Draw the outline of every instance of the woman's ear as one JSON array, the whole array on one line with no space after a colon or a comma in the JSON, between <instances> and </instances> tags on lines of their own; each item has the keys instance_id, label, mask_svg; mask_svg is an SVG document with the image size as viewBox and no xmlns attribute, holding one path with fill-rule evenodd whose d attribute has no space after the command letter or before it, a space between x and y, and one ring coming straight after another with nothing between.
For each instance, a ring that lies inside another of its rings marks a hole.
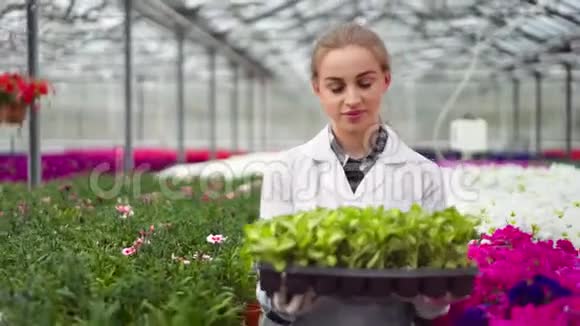
<instances>
[{"instance_id":1,"label":"woman's ear","mask_svg":"<svg viewBox=\"0 0 580 326\"><path fill-rule=\"evenodd\" d=\"M316 95L320 95L320 88L318 83L316 79L312 79L311 82L311 84L313 91Z\"/></svg>"},{"instance_id":2,"label":"woman's ear","mask_svg":"<svg viewBox=\"0 0 580 326\"><path fill-rule=\"evenodd\" d=\"M384 89L385 91L388 90L389 87L391 83L391 73L389 71L385 71L384 76L384 82L385 80Z\"/></svg>"}]
</instances>

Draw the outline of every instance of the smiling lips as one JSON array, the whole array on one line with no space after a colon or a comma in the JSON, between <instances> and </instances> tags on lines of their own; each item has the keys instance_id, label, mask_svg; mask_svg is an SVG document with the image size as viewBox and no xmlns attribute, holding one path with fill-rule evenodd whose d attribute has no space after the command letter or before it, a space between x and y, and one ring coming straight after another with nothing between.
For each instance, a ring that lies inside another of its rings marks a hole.
<instances>
[{"instance_id":1,"label":"smiling lips","mask_svg":"<svg viewBox=\"0 0 580 326\"><path fill-rule=\"evenodd\" d=\"M360 110L351 110L353 111L348 111L342 114L344 115L351 121L355 121L357 120L363 115L364 111Z\"/></svg>"}]
</instances>

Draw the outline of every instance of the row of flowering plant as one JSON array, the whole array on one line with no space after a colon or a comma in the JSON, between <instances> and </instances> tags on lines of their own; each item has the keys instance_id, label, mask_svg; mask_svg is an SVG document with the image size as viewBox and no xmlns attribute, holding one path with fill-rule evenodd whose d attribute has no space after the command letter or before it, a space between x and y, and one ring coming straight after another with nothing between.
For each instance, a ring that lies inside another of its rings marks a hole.
<instances>
[{"instance_id":1,"label":"row of flowering plant","mask_svg":"<svg viewBox=\"0 0 580 326\"><path fill-rule=\"evenodd\" d=\"M458 196L460 192L449 191L450 204L456 206L459 211L464 214L473 214L481 217L482 222L478 227L478 231L485 233L492 233L495 229L510 225L516 226L523 231L534 234L535 238L544 240L565 238L571 241L576 247L580 247L580 183L570 181L580 179L580 169L571 165L561 164L552 164L547 167L531 167L525 168L514 165L503 165L482 167L468 166L461 168L474 180L469 187L470 192L478 195L475 201L471 198ZM457 174L462 171L457 168Z\"/></svg>"},{"instance_id":2,"label":"row of flowering plant","mask_svg":"<svg viewBox=\"0 0 580 326\"><path fill-rule=\"evenodd\" d=\"M245 303L255 299L256 276L251 272L251 261L239 248L243 226L256 219L257 195L250 200L223 201L223 205L206 204L198 200L166 200L156 176L146 173L137 178L126 179L115 198L95 190L86 176L61 182L47 183L31 192L26 191L26 184L9 184L0 186L0 272L0 311L4 320L0 324L13 325L70 324L127 325L133 324L226 326L243 324ZM119 182L116 176L107 174L99 177L98 184L106 188ZM192 194L203 193L196 184L190 184ZM84 209L83 204L91 205L93 209Z\"/></svg>"},{"instance_id":3,"label":"row of flowering plant","mask_svg":"<svg viewBox=\"0 0 580 326\"><path fill-rule=\"evenodd\" d=\"M535 240L534 234L525 232L511 225L495 231L492 235L483 235L481 240L470 243L468 250L468 257L477 263L480 269L480 275L476 280L475 290L465 304L470 308L465 311L459 324L480 325L580 325L580 264L579 251L568 239L552 240Z\"/></svg>"}]
</instances>

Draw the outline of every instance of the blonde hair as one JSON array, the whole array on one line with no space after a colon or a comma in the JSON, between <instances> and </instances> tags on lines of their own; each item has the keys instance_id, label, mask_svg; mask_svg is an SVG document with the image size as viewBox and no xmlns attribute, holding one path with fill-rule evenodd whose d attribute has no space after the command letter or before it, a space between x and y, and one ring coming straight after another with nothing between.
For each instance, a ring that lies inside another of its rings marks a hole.
<instances>
[{"instance_id":1,"label":"blonde hair","mask_svg":"<svg viewBox=\"0 0 580 326\"><path fill-rule=\"evenodd\" d=\"M331 50L343 48L350 45L356 45L367 49L373 53L384 71L391 71L389 54L382 39L373 31L356 23L348 23L339 26L331 30L320 38L315 44L311 60L311 77L314 81L318 76L317 66L321 59Z\"/></svg>"}]
</instances>

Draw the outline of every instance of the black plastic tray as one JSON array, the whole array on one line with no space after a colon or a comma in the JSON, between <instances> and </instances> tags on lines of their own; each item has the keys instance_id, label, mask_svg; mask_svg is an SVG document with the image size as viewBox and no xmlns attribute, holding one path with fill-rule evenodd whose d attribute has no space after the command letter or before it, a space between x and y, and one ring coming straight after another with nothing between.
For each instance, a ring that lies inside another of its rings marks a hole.
<instances>
[{"instance_id":1,"label":"black plastic tray","mask_svg":"<svg viewBox=\"0 0 580 326\"><path fill-rule=\"evenodd\" d=\"M372 297L377 298L390 296L392 293L407 299L421 294L433 298L438 298L443 296L448 292L457 297L465 297L473 291L475 279L479 271L477 267L450 269L421 268L415 269L358 269L315 267L289 267L284 270L288 295L303 294L311 287L318 295L329 296L354 297ZM270 296L281 289L282 282L282 275L269 264L257 264L260 275L260 287Z\"/></svg>"}]
</instances>

